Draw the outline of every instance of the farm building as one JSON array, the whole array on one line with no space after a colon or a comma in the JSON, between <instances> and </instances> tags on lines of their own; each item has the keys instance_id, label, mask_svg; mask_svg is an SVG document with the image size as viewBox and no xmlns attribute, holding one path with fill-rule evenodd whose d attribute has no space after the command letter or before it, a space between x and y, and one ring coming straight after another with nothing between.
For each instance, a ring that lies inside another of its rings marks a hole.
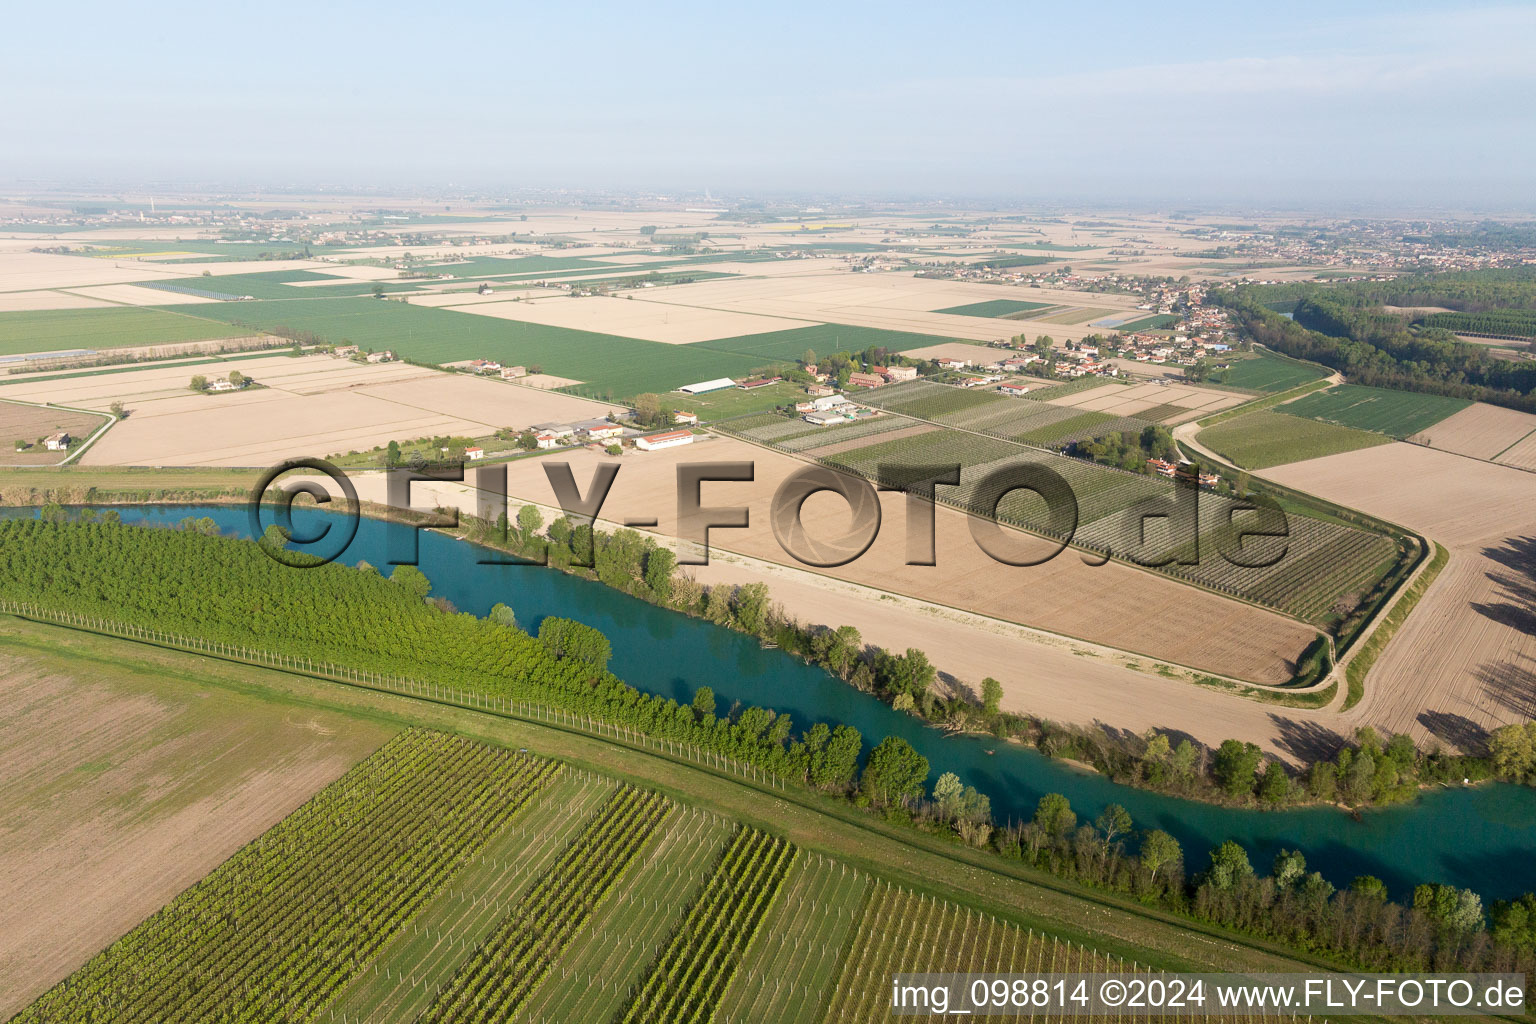
<instances>
[{"instance_id":1,"label":"farm building","mask_svg":"<svg viewBox=\"0 0 1536 1024\"><path fill-rule=\"evenodd\" d=\"M498 371L502 368L500 364L491 360L477 359L472 361L472 367L476 373L489 373Z\"/></svg>"},{"instance_id":2,"label":"farm building","mask_svg":"<svg viewBox=\"0 0 1536 1024\"><path fill-rule=\"evenodd\" d=\"M814 384L806 387L806 393L813 397L821 397L831 395L836 393L835 389L829 385L823 384Z\"/></svg>"},{"instance_id":3,"label":"farm building","mask_svg":"<svg viewBox=\"0 0 1536 1024\"><path fill-rule=\"evenodd\" d=\"M530 429L539 434L549 434L557 438L573 436L576 432L576 427L568 424L551 422L549 423L535 424Z\"/></svg>"},{"instance_id":4,"label":"farm building","mask_svg":"<svg viewBox=\"0 0 1536 1024\"><path fill-rule=\"evenodd\" d=\"M606 420L589 420L576 424L578 431L583 432L593 439L606 439L621 436L624 429L619 425Z\"/></svg>"},{"instance_id":5,"label":"farm building","mask_svg":"<svg viewBox=\"0 0 1536 1024\"><path fill-rule=\"evenodd\" d=\"M553 449L559 447L561 439L560 435L548 432L541 432L536 435L536 444L539 449Z\"/></svg>"},{"instance_id":6,"label":"farm building","mask_svg":"<svg viewBox=\"0 0 1536 1024\"><path fill-rule=\"evenodd\" d=\"M513 366L509 367L502 367L500 371L500 377L504 380L510 380L520 378L527 375L527 369L523 366Z\"/></svg>"},{"instance_id":7,"label":"farm building","mask_svg":"<svg viewBox=\"0 0 1536 1024\"><path fill-rule=\"evenodd\" d=\"M682 387L677 390L687 394L698 395L736 387L736 381L730 378L719 378Z\"/></svg>"},{"instance_id":8,"label":"farm building","mask_svg":"<svg viewBox=\"0 0 1536 1024\"><path fill-rule=\"evenodd\" d=\"M67 450L72 440L70 435L66 432L60 432L45 438L44 445L47 450L58 451Z\"/></svg>"},{"instance_id":9,"label":"farm building","mask_svg":"<svg viewBox=\"0 0 1536 1024\"><path fill-rule=\"evenodd\" d=\"M669 448L692 443L695 437L689 430L675 430L636 438L635 444L637 448L647 451Z\"/></svg>"},{"instance_id":10,"label":"farm building","mask_svg":"<svg viewBox=\"0 0 1536 1024\"><path fill-rule=\"evenodd\" d=\"M886 383L884 378L872 373L855 372L849 375L849 381L851 385L868 388L880 387Z\"/></svg>"},{"instance_id":11,"label":"farm building","mask_svg":"<svg viewBox=\"0 0 1536 1024\"><path fill-rule=\"evenodd\" d=\"M464 451L465 457L469 460L473 461L482 459L485 453L483 447L473 446L471 447L466 447Z\"/></svg>"},{"instance_id":12,"label":"farm building","mask_svg":"<svg viewBox=\"0 0 1536 1024\"><path fill-rule=\"evenodd\" d=\"M768 377L748 379L740 381L736 386L743 390L753 390L773 384L782 380L781 377L773 376L775 377Z\"/></svg>"},{"instance_id":13,"label":"farm building","mask_svg":"<svg viewBox=\"0 0 1536 1024\"><path fill-rule=\"evenodd\" d=\"M698 416L693 413L681 410L673 410L673 420L675 424L692 425L698 424Z\"/></svg>"},{"instance_id":14,"label":"farm building","mask_svg":"<svg viewBox=\"0 0 1536 1024\"><path fill-rule=\"evenodd\" d=\"M997 390L1004 394L1017 396L1027 394L1030 389L1029 385L1016 382L1004 382L998 386Z\"/></svg>"},{"instance_id":15,"label":"farm building","mask_svg":"<svg viewBox=\"0 0 1536 1024\"><path fill-rule=\"evenodd\" d=\"M805 414L802 418L807 422L817 426L827 426L848 420L848 416L838 411L826 410L828 411L813 411Z\"/></svg>"},{"instance_id":16,"label":"farm building","mask_svg":"<svg viewBox=\"0 0 1536 1024\"><path fill-rule=\"evenodd\" d=\"M893 366L886 369L886 375L891 381L896 382L915 380L919 374L915 367L905 366Z\"/></svg>"}]
</instances>

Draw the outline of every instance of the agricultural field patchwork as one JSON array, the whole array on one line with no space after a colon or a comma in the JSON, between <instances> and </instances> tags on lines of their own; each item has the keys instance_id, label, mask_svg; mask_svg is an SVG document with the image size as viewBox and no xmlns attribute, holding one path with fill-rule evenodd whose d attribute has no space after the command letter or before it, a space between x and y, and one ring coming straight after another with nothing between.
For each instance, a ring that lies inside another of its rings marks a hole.
<instances>
[{"instance_id":1,"label":"agricultural field patchwork","mask_svg":"<svg viewBox=\"0 0 1536 1024\"><path fill-rule=\"evenodd\" d=\"M1076 545L1130 559L1162 573L1273 608L1315 625L1329 626L1346 617L1403 554L1385 534L1299 515L1288 516L1284 557L1264 566L1238 565L1221 554L1232 549L1236 528L1248 522L1228 494L1178 487L1162 477L1118 470L1045 450L1117 431L1141 431L1148 421L920 381L874 392L866 398L891 410L876 419L844 427L818 428L772 413L724 423L726 430L896 487L904 484L902 466L961 465L960 486L938 488L938 500L978 514L989 506L982 482L993 473L1027 465L1051 471L1067 484L1075 500L1075 514L1050 507L1034 492L1019 489L1005 495L996 507L999 520L1047 536L1070 539ZM1330 434L1346 429L1271 413L1253 414L1304 426L1304 434ZM1386 443L1383 436L1348 430L1369 443Z\"/></svg>"},{"instance_id":2,"label":"agricultural field patchwork","mask_svg":"<svg viewBox=\"0 0 1536 1024\"><path fill-rule=\"evenodd\" d=\"M801 1024L867 1019L895 970L1123 970L1123 963L929 895L920 895L770 834L603 776L442 733L413 728L395 738L17 1015L18 1024L65 1019L131 1021L345 1021L356 1024L512 1019L530 1024L704 1020Z\"/></svg>"},{"instance_id":3,"label":"agricultural field patchwork","mask_svg":"<svg viewBox=\"0 0 1536 1024\"><path fill-rule=\"evenodd\" d=\"M332 344L350 343L374 350L391 349L404 358L438 365L476 358L493 359L507 365L539 366L544 372L584 382L571 391L593 397L629 397L642 392L664 393L693 382L726 376L743 377L766 361L758 356L693 345L672 345L379 300L368 297L255 301L195 307L234 322L269 330L282 327L308 332Z\"/></svg>"},{"instance_id":4,"label":"agricultural field patchwork","mask_svg":"<svg viewBox=\"0 0 1536 1024\"><path fill-rule=\"evenodd\" d=\"M1199 436L1201 443L1243 468L1260 469L1389 443L1393 440L1386 435L1261 409L1203 429Z\"/></svg>"},{"instance_id":5,"label":"agricultural field patchwork","mask_svg":"<svg viewBox=\"0 0 1536 1024\"><path fill-rule=\"evenodd\" d=\"M1421 432L1471 405L1470 401L1433 395L1346 384L1307 395L1278 407L1279 411L1291 416L1304 417L1362 430L1375 431L1400 440Z\"/></svg>"}]
</instances>

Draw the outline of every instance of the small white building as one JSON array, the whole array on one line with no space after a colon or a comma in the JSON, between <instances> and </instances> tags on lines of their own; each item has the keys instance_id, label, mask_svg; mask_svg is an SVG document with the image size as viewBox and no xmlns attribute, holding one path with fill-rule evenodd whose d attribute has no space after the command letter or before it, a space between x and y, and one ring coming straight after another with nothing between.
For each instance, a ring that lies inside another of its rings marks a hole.
<instances>
[{"instance_id":1,"label":"small white building","mask_svg":"<svg viewBox=\"0 0 1536 1024\"><path fill-rule=\"evenodd\" d=\"M536 435L536 444L539 449L553 449L559 447L561 438L554 433L544 432Z\"/></svg>"},{"instance_id":2,"label":"small white building","mask_svg":"<svg viewBox=\"0 0 1536 1024\"><path fill-rule=\"evenodd\" d=\"M679 446L692 443L695 435L689 430L675 430L641 437L635 439L635 445L639 450L650 451Z\"/></svg>"},{"instance_id":3,"label":"small white building","mask_svg":"<svg viewBox=\"0 0 1536 1024\"><path fill-rule=\"evenodd\" d=\"M482 459L485 453L483 447L474 446L465 448L464 452L467 459L472 461Z\"/></svg>"},{"instance_id":4,"label":"small white building","mask_svg":"<svg viewBox=\"0 0 1536 1024\"><path fill-rule=\"evenodd\" d=\"M823 427L847 421L848 417L841 412L830 411L813 411L806 414L802 417L806 422Z\"/></svg>"},{"instance_id":5,"label":"small white building","mask_svg":"<svg viewBox=\"0 0 1536 1024\"><path fill-rule=\"evenodd\" d=\"M1004 382L998 386L997 390L1005 395L1021 396L1028 393L1030 389L1029 385L1013 382Z\"/></svg>"},{"instance_id":6,"label":"small white building","mask_svg":"<svg viewBox=\"0 0 1536 1024\"><path fill-rule=\"evenodd\" d=\"M698 416L690 412L679 410L674 410L673 415L674 424L689 425L696 425L698 422Z\"/></svg>"}]
</instances>

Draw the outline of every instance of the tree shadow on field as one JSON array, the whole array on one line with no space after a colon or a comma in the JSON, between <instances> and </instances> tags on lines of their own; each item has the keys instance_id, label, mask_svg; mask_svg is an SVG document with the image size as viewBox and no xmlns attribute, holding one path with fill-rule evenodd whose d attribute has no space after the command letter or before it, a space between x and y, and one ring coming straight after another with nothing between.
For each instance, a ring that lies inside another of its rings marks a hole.
<instances>
[{"instance_id":1,"label":"tree shadow on field","mask_svg":"<svg viewBox=\"0 0 1536 1024\"><path fill-rule=\"evenodd\" d=\"M1536 537L1507 538L1500 546L1485 548L1482 554L1502 568L1486 573L1487 578L1499 588L1498 601L1490 603L1473 602L1472 607L1487 618L1525 634L1536 636Z\"/></svg>"},{"instance_id":2,"label":"tree shadow on field","mask_svg":"<svg viewBox=\"0 0 1536 1024\"><path fill-rule=\"evenodd\" d=\"M1438 711L1427 711L1417 715L1417 721L1437 740L1468 755L1481 756L1486 755L1487 730L1464 716Z\"/></svg>"},{"instance_id":3,"label":"tree shadow on field","mask_svg":"<svg viewBox=\"0 0 1536 1024\"><path fill-rule=\"evenodd\" d=\"M1344 744L1345 740L1340 734L1316 722L1289 718L1272 712L1269 717L1279 734L1277 744L1303 764L1311 762L1330 759Z\"/></svg>"},{"instance_id":4,"label":"tree shadow on field","mask_svg":"<svg viewBox=\"0 0 1536 1024\"><path fill-rule=\"evenodd\" d=\"M1536 673L1531 666L1536 666L1536 659L1522 657L1524 665L1513 663L1490 663L1479 668L1476 674L1486 693L1494 702L1523 718L1536 718Z\"/></svg>"}]
</instances>

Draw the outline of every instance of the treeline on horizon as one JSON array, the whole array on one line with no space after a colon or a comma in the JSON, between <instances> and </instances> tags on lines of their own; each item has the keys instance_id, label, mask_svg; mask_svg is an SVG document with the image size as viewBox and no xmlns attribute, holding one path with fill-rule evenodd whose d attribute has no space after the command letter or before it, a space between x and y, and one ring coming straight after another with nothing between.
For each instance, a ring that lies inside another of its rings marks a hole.
<instances>
[{"instance_id":1,"label":"treeline on horizon","mask_svg":"<svg viewBox=\"0 0 1536 1024\"><path fill-rule=\"evenodd\" d=\"M819 722L796 736L791 716L755 706L718 710L712 690L702 686L688 705L638 691L607 671L610 643L600 631L570 619L545 618L535 638L517 626L514 610L500 604L482 619L431 596L431 582L417 567L399 565L387 579L367 563L294 571L265 556L256 543L221 537L212 519L185 519L178 530L122 526L113 514L50 508L37 519L0 522L0 595L16 600L391 674L428 678L463 692L538 701L724 754L887 817L1086 884L1123 892L1175 912L1265 936L1371 968L1536 970L1536 895L1496 904L1487 914L1477 893L1438 884L1419 885L1410 904L1394 903L1379 880L1364 876L1340 891L1289 852L1277 860L1269 877L1257 874L1240 845L1227 841L1211 853L1209 866L1186 865L1177 839L1161 830L1138 831L1123 808L1111 806L1091 825L1079 825L1064 796L1044 796L1030 822L998 828L987 798L946 771L929 790L930 763L904 740L888 736L867 753L858 730ZM629 530L606 534L560 519L541 537L542 516L529 505L506 530L525 545L546 548L554 566L590 551L597 579L725 625L806 645L805 656L911 710L966 701L933 695L935 672L921 652L891 653L864 647L856 630L797 627L772 605L765 585L707 589L677 572L672 552ZM1263 763L1257 747L1231 740L1213 753L1154 734L1136 768L1186 786L1203 777L1245 801L1269 799L1293 784L1277 762ZM1363 799L1379 791L1412 792L1421 757L1406 741L1365 735L1312 775ZM1507 727L1490 762L1505 777L1528 782L1536 775L1536 728ZM978 713L1005 734L1011 727L997 709L1002 688L988 679ZM59 565L92 565L91 573L57 573ZM285 538L273 527L260 544L279 544ZM1055 732L1051 742L1078 743L1081 739Z\"/></svg>"},{"instance_id":2,"label":"treeline on horizon","mask_svg":"<svg viewBox=\"0 0 1536 1024\"><path fill-rule=\"evenodd\" d=\"M1233 311L1252 339L1286 355L1317 362L1344 373L1352 383L1480 401L1536 413L1536 361L1517 361L1495 357L1490 347L1460 340L1448 327L1511 334L1536 331L1536 267L1459 273L1406 275L1392 280L1325 284L1245 285L1212 291L1211 299ZM1385 311L1382 306L1438 306L1456 311L1450 314L1413 315ZM1294 303L1293 321L1278 314L1270 307ZM1497 330L1472 325L1499 325Z\"/></svg>"}]
</instances>

